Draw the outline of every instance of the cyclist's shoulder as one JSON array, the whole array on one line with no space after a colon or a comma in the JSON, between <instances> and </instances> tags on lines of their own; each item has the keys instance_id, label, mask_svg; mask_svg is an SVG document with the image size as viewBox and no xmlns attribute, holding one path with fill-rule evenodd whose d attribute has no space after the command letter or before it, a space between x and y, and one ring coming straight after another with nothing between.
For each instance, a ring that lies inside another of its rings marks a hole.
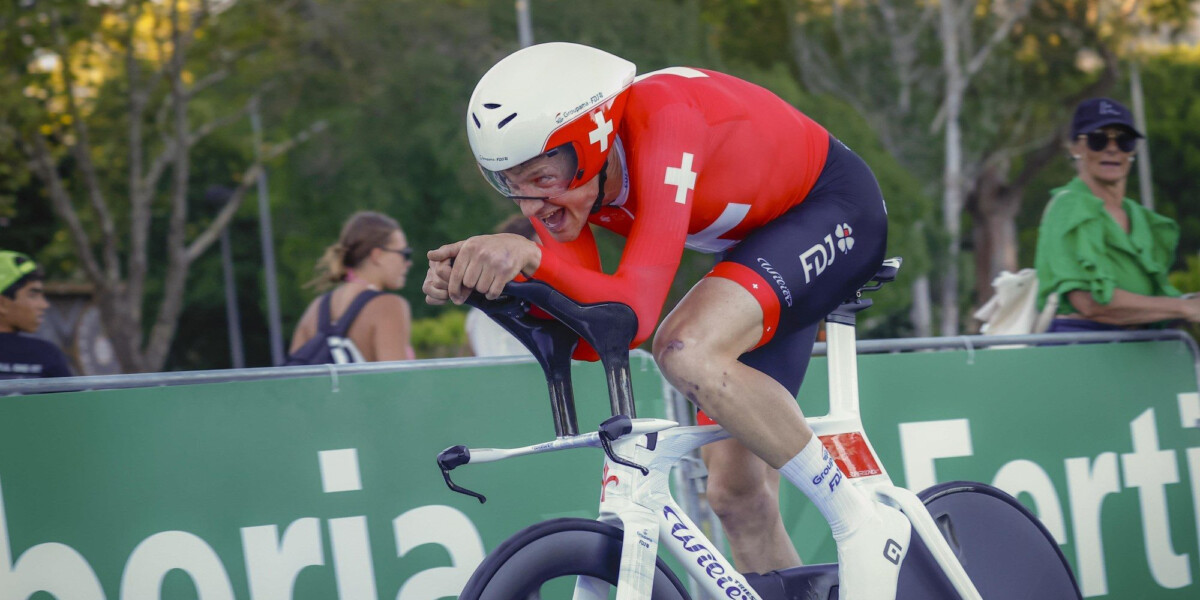
<instances>
[{"instance_id":1,"label":"cyclist's shoulder","mask_svg":"<svg viewBox=\"0 0 1200 600\"><path fill-rule=\"evenodd\" d=\"M627 109L632 117L665 110L701 113L716 108L725 109L734 96L727 92L734 92L739 85L752 85L734 77L717 72L689 67L671 67L640 75L632 86Z\"/></svg>"}]
</instances>

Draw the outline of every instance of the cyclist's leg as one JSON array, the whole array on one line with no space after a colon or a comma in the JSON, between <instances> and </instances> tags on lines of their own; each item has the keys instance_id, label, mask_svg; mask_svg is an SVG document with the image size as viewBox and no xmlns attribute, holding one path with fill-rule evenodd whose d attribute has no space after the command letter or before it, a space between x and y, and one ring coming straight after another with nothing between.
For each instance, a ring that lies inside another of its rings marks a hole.
<instances>
[{"instance_id":1,"label":"cyclist's leg","mask_svg":"<svg viewBox=\"0 0 1200 600\"><path fill-rule=\"evenodd\" d=\"M740 571L763 573L800 565L800 561L780 516L779 505L780 474L734 438L703 446L701 452L708 471L706 490L707 501L720 520L727 538L734 563Z\"/></svg>"},{"instance_id":2,"label":"cyclist's leg","mask_svg":"<svg viewBox=\"0 0 1200 600\"><path fill-rule=\"evenodd\" d=\"M735 563L742 571L763 573L801 564L779 513L779 472L754 454L734 438L702 448L702 456L708 469L707 499L724 526ZM769 375L788 390L789 396L794 397L804 376L817 328L815 324L802 330L777 334L769 343L741 356L739 362Z\"/></svg>"},{"instance_id":3,"label":"cyclist's leg","mask_svg":"<svg viewBox=\"0 0 1200 600\"><path fill-rule=\"evenodd\" d=\"M882 199L870 171L853 153L834 140L826 171L803 204L758 230L737 246L712 275L699 283L666 319L655 340L655 354L667 379L725 427L751 451L777 469L809 496L828 520L838 543L844 596L852 598L889 598L894 595L896 575L904 554L893 546L907 547L909 530L906 519L893 509L882 509L851 485L842 485L846 479L804 422L792 396L778 379L732 359L736 355L766 342L777 333L810 326L848 297L877 270L886 242L886 222Z\"/></svg>"},{"instance_id":4,"label":"cyclist's leg","mask_svg":"<svg viewBox=\"0 0 1200 600\"><path fill-rule=\"evenodd\" d=\"M847 600L893 599L900 566L911 533L906 518L892 508L881 508L848 482L805 422L793 396L774 378L737 360L761 329L761 309L746 290L729 279L707 278L696 285L663 323L655 340L655 356L666 379L731 432L746 448L780 471L812 500L830 524L839 548L839 577ZM748 329L743 323L753 314L760 322ZM900 552L888 552L895 545Z\"/></svg>"},{"instance_id":5,"label":"cyclist's leg","mask_svg":"<svg viewBox=\"0 0 1200 600\"><path fill-rule=\"evenodd\" d=\"M667 379L691 401L717 420L752 452L776 469L797 453L812 434L792 396L774 379L740 362L738 358L758 342L762 331L762 310L757 301L740 285L729 279L709 277L697 283L666 318L655 336L654 353L661 371Z\"/></svg>"}]
</instances>

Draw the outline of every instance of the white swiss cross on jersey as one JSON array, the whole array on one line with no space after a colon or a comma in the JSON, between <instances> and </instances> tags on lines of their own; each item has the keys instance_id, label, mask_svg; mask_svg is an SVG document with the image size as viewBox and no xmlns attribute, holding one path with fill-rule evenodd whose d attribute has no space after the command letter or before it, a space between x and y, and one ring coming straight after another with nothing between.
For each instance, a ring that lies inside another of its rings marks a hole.
<instances>
[{"instance_id":1,"label":"white swiss cross on jersey","mask_svg":"<svg viewBox=\"0 0 1200 600\"><path fill-rule=\"evenodd\" d=\"M685 152L682 154L681 167L667 167L664 184L675 186L676 190L674 199L676 203L686 204L687 192L694 189L697 174L692 168L694 157L692 153Z\"/></svg>"}]
</instances>

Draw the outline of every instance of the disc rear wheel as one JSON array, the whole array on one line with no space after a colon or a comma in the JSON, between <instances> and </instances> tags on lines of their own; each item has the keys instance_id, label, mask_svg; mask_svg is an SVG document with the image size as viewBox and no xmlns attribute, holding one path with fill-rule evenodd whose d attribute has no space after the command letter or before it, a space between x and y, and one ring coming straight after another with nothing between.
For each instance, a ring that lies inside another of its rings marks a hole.
<instances>
[{"instance_id":1,"label":"disc rear wheel","mask_svg":"<svg viewBox=\"0 0 1200 600\"><path fill-rule=\"evenodd\" d=\"M1075 578L1058 544L1038 519L1012 496L994 487L974 482L951 482L931 487L918 494L944 537L984 599L1043 600L1082 599ZM920 579L932 581L936 578L917 572L926 570L915 564L909 573L908 559L901 575L901 588L910 591L905 584ZM912 597L949 597L931 589Z\"/></svg>"}]
</instances>

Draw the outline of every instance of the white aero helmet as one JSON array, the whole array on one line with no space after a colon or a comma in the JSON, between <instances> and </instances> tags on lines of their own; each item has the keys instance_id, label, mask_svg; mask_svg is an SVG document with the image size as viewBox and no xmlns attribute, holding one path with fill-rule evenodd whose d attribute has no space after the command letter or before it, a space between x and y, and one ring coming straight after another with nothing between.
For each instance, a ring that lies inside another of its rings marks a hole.
<instances>
[{"instance_id":1,"label":"white aero helmet","mask_svg":"<svg viewBox=\"0 0 1200 600\"><path fill-rule=\"evenodd\" d=\"M636 70L633 63L603 51L578 44L556 42L536 45L515 52L494 65L479 81L469 102L466 121L470 146L486 179L504 195L515 198L503 171L546 153L561 152L575 162L560 191L578 187L600 173L614 144L616 133Z\"/></svg>"}]
</instances>

